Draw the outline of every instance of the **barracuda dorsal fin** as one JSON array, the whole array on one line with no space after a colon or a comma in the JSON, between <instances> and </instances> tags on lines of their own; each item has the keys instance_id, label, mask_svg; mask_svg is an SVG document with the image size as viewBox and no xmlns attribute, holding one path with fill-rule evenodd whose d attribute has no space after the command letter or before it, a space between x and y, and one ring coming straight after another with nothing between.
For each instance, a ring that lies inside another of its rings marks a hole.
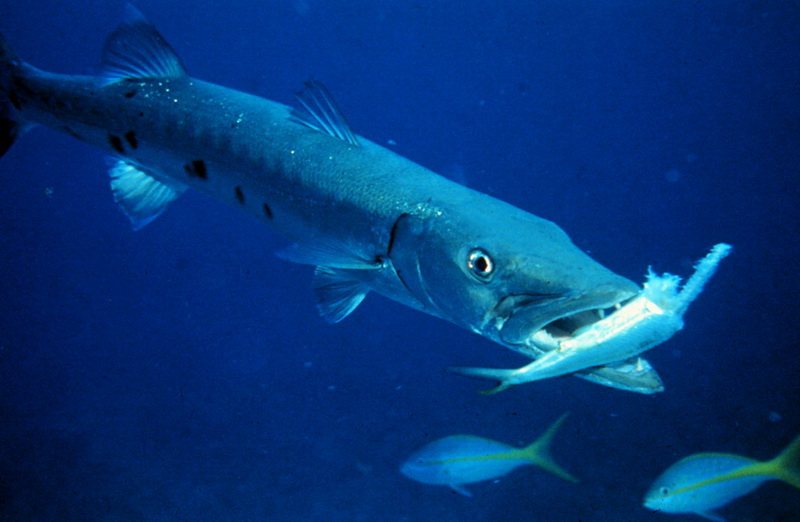
<instances>
[{"instance_id":1,"label":"barracuda dorsal fin","mask_svg":"<svg viewBox=\"0 0 800 522\"><path fill-rule=\"evenodd\" d=\"M304 90L295 93L296 98L303 107L304 111L292 110L292 120L312 129L328 134L333 137L340 139L354 146L359 146L359 142L327 88L319 81L312 80L304 83Z\"/></svg>"},{"instance_id":2,"label":"barracuda dorsal fin","mask_svg":"<svg viewBox=\"0 0 800 522\"><path fill-rule=\"evenodd\" d=\"M315 269L313 287L317 300L317 307L321 316L330 323L337 323L352 313L363 300L370 289L361 281L348 277L347 272L320 266Z\"/></svg>"},{"instance_id":3,"label":"barracuda dorsal fin","mask_svg":"<svg viewBox=\"0 0 800 522\"><path fill-rule=\"evenodd\" d=\"M110 168L111 186L115 201L130 220L134 230L139 230L148 224L161 214L171 202L175 200L186 188L173 183L169 185L157 180L134 164L124 160L119 160Z\"/></svg>"},{"instance_id":4,"label":"barracuda dorsal fin","mask_svg":"<svg viewBox=\"0 0 800 522\"><path fill-rule=\"evenodd\" d=\"M185 69L175 51L150 22L132 5L126 3L126 11L123 23L107 38L104 48L102 58L103 75L109 83L129 79L151 80L158 79L177 79L187 77Z\"/></svg>"}]
</instances>

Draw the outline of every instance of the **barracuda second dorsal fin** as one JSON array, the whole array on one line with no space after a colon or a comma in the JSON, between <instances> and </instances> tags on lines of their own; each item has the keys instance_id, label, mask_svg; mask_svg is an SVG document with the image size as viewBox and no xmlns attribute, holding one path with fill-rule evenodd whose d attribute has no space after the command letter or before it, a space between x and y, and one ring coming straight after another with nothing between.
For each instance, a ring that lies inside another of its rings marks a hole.
<instances>
[{"instance_id":1,"label":"barracuda second dorsal fin","mask_svg":"<svg viewBox=\"0 0 800 522\"><path fill-rule=\"evenodd\" d=\"M292 120L312 129L328 134L333 137L340 139L354 146L360 146L359 142L327 88L319 81L312 80L304 83L304 89L294 94L304 110L292 110Z\"/></svg>"},{"instance_id":2,"label":"barracuda second dorsal fin","mask_svg":"<svg viewBox=\"0 0 800 522\"><path fill-rule=\"evenodd\" d=\"M143 14L130 4L126 4L126 11L123 23L107 38L103 51L102 60L103 75L109 83L121 80L137 80L177 79L187 77L185 69L177 54L153 25L146 20Z\"/></svg>"}]
</instances>

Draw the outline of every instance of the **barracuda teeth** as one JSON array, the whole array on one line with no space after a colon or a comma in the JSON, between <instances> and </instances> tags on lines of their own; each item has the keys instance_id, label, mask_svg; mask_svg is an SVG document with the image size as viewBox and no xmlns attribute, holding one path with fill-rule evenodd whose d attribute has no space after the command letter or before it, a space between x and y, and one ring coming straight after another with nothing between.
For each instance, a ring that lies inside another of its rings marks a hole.
<instances>
[{"instance_id":1,"label":"barracuda teeth","mask_svg":"<svg viewBox=\"0 0 800 522\"><path fill-rule=\"evenodd\" d=\"M615 303L614 306L615 309L618 310L623 306L619 303Z\"/></svg>"}]
</instances>

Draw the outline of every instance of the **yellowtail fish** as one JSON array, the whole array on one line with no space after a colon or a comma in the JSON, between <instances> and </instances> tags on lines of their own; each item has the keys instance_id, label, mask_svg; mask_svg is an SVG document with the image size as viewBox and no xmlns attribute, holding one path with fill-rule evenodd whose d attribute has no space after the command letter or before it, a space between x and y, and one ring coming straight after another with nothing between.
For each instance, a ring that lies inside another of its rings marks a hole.
<instances>
[{"instance_id":1,"label":"yellowtail fish","mask_svg":"<svg viewBox=\"0 0 800 522\"><path fill-rule=\"evenodd\" d=\"M465 488L465 484L498 478L521 466L530 465L538 466L570 482L578 482L578 480L554 462L549 452L550 445L555 434L568 416L564 413L538 440L523 448L517 448L493 440L470 435L456 435L443 438L430 443L413 453L401 467L401 472L410 479L427 484L448 486L455 491L471 498L471 493Z\"/></svg>"},{"instance_id":2,"label":"yellowtail fish","mask_svg":"<svg viewBox=\"0 0 800 522\"><path fill-rule=\"evenodd\" d=\"M753 491L766 481L775 479L784 481L795 487L800 489L800 435L785 450L772 460L764 462L737 455L720 453L701 453L684 458L673 465L657 478L646 495L644 501L644 506L652 510L668 513L693 513L713 521L725 521L714 510L724 506L732 501Z\"/></svg>"}]
</instances>

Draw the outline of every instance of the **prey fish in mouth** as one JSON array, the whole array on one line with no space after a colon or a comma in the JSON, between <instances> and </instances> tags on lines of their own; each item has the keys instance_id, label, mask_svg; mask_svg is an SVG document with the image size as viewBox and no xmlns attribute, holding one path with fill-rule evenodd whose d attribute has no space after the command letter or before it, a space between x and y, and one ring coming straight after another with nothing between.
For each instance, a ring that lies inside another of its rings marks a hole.
<instances>
[{"instance_id":1,"label":"prey fish in mouth","mask_svg":"<svg viewBox=\"0 0 800 522\"><path fill-rule=\"evenodd\" d=\"M587 371L583 376L591 380L602 379L602 373L593 372L592 368L610 366L645 374L652 369L647 362L637 357L642 353L668 340L683 327L683 316L691 302L695 300L714 273L720 261L730 253L731 245L721 243L714 246L708 255L696 264L694 273L680 289L680 277L670 274L658 275L650 271L641 293L614 306L610 313L598 309L584 311L560 318L537 330L524 341L533 353L538 352L542 354L529 364L517 369L499 369L464 367L453 367L451 371L467 375L499 380L499 385L486 393L496 393L513 385Z\"/></svg>"}]
</instances>

